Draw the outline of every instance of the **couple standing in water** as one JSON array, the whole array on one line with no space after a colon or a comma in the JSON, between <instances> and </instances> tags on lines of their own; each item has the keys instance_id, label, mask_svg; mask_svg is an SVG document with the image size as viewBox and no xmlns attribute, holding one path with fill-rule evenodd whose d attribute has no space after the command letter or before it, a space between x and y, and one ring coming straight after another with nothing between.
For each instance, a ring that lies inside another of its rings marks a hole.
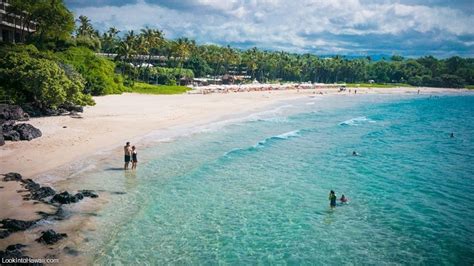
<instances>
[{"instance_id":1,"label":"couple standing in water","mask_svg":"<svg viewBox=\"0 0 474 266\"><path fill-rule=\"evenodd\" d=\"M336 206L337 197L336 196L334 191L332 189L329 194L330 207L333 208L337 207ZM347 203L348 201L348 200L343 193L340 199L341 203Z\"/></svg>"},{"instance_id":2,"label":"couple standing in water","mask_svg":"<svg viewBox=\"0 0 474 266\"><path fill-rule=\"evenodd\" d=\"M138 163L137 156L137 151L135 146L130 146L130 142L129 143L128 141L124 147L124 158L125 162L124 166L124 170L128 170L129 164L131 161L132 163L132 165L131 170L136 169L137 163Z\"/></svg>"}]
</instances>

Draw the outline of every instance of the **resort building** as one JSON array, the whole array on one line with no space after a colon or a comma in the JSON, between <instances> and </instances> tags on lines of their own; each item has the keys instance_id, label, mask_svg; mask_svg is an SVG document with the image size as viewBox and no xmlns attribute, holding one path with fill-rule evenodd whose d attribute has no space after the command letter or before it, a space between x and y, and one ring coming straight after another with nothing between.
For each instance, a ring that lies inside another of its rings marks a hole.
<instances>
[{"instance_id":1,"label":"resort building","mask_svg":"<svg viewBox=\"0 0 474 266\"><path fill-rule=\"evenodd\" d=\"M8 0L0 0L0 42L12 42L14 43L23 42L27 36L36 31L37 27L37 23L33 21L27 20L25 19L27 12L15 13L10 12Z\"/></svg>"}]
</instances>

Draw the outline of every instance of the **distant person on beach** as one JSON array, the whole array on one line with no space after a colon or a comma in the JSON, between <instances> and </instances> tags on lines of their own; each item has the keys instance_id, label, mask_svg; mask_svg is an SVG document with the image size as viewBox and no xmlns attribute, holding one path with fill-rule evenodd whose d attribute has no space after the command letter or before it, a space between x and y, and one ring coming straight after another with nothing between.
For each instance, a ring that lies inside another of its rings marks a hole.
<instances>
[{"instance_id":1,"label":"distant person on beach","mask_svg":"<svg viewBox=\"0 0 474 266\"><path fill-rule=\"evenodd\" d=\"M137 163L138 162L137 157L137 151L135 146L132 146L132 169L136 169Z\"/></svg>"},{"instance_id":2,"label":"distant person on beach","mask_svg":"<svg viewBox=\"0 0 474 266\"><path fill-rule=\"evenodd\" d=\"M357 94L357 90L354 90L354 94Z\"/></svg>"},{"instance_id":3,"label":"distant person on beach","mask_svg":"<svg viewBox=\"0 0 474 266\"><path fill-rule=\"evenodd\" d=\"M132 150L130 146L130 142L127 142L125 146L124 147L124 159L125 163L124 166L124 170L128 170L128 167L131 160L131 154Z\"/></svg>"},{"instance_id":4,"label":"distant person on beach","mask_svg":"<svg viewBox=\"0 0 474 266\"><path fill-rule=\"evenodd\" d=\"M347 203L348 201L348 200L345 196L344 194L343 194L340 199L341 203Z\"/></svg>"},{"instance_id":5,"label":"distant person on beach","mask_svg":"<svg viewBox=\"0 0 474 266\"><path fill-rule=\"evenodd\" d=\"M334 191L332 189L329 194L330 207L332 208L336 207L336 202L337 198Z\"/></svg>"}]
</instances>

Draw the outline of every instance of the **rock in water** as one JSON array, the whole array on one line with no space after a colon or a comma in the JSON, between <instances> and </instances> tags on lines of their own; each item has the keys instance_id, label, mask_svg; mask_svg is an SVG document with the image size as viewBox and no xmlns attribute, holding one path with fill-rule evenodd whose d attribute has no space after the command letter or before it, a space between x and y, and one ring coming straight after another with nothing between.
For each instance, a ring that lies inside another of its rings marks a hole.
<instances>
[{"instance_id":1,"label":"rock in water","mask_svg":"<svg viewBox=\"0 0 474 266\"><path fill-rule=\"evenodd\" d=\"M29 124L21 123L23 124L17 124L12 128L20 134L20 139L23 140L31 140L35 138L41 137L42 135L41 131L33 126Z\"/></svg>"},{"instance_id":2,"label":"rock in water","mask_svg":"<svg viewBox=\"0 0 474 266\"><path fill-rule=\"evenodd\" d=\"M0 258L2 262L4 259L23 258L29 258L25 256L24 256L21 249L27 246L20 244L16 244L14 245L10 245L4 250L6 251L0 251ZM15 264L10 264L13 265Z\"/></svg>"},{"instance_id":3,"label":"rock in water","mask_svg":"<svg viewBox=\"0 0 474 266\"><path fill-rule=\"evenodd\" d=\"M8 181L20 181L22 180L22 176L18 173L10 172L11 173L4 174L4 176L3 181L7 182Z\"/></svg>"},{"instance_id":4,"label":"rock in water","mask_svg":"<svg viewBox=\"0 0 474 266\"><path fill-rule=\"evenodd\" d=\"M34 200L40 200L47 197L52 196L56 194L55 190L54 190L50 187L40 187L39 189L31 191L31 193L30 198Z\"/></svg>"},{"instance_id":5,"label":"rock in water","mask_svg":"<svg viewBox=\"0 0 474 266\"><path fill-rule=\"evenodd\" d=\"M83 199L83 195L79 193L78 193L75 195L73 195L66 191L63 192L58 194L56 194L51 200L51 202L55 203L66 204L75 203Z\"/></svg>"},{"instance_id":6,"label":"rock in water","mask_svg":"<svg viewBox=\"0 0 474 266\"><path fill-rule=\"evenodd\" d=\"M29 115L23 111L21 107L16 105L0 104L0 119L3 120L15 120L26 121L29 119Z\"/></svg>"},{"instance_id":7,"label":"rock in water","mask_svg":"<svg viewBox=\"0 0 474 266\"><path fill-rule=\"evenodd\" d=\"M92 190L79 190L79 194L80 193L85 197L96 198L99 196Z\"/></svg>"},{"instance_id":8,"label":"rock in water","mask_svg":"<svg viewBox=\"0 0 474 266\"><path fill-rule=\"evenodd\" d=\"M49 245L55 244L55 243L64 238L67 237L67 234L59 233L54 232L56 231L49 229L51 230L43 231L41 237L35 240L38 242L43 243Z\"/></svg>"},{"instance_id":9,"label":"rock in water","mask_svg":"<svg viewBox=\"0 0 474 266\"><path fill-rule=\"evenodd\" d=\"M35 224L36 224L37 221L36 220L32 221L25 221L13 219L5 219L0 221L1 227L3 229L5 229L11 232L14 232L23 231L29 228Z\"/></svg>"},{"instance_id":10,"label":"rock in water","mask_svg":"<svg viewBox=\"0 0 474 266\"><path fill-rule=\"evenodd\" d=\"M32 180L33 179L27 179L22 181L24 185L24 188L30 191L34 191L40 189L40 185Z\"/></svg>"}]
</instances>

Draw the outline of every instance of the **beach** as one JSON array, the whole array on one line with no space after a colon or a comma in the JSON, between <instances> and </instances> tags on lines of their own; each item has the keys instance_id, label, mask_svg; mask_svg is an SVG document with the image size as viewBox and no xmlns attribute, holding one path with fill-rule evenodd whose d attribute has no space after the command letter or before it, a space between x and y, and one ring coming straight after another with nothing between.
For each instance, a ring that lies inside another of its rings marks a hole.
<instances>
[{"instance_id":1,"label":"beach","mask_svg":"<svg viewBox=\"0 0 474 266\"><path fill-rule=\"evenodd\" d=\"M230 118L236 118L263 111L288 101L312 98L323 99L329 95L340 95L355 103L361 95L417 95L419 89L421 95L455 95L469 91L434 88L352 88L341 93L336 87L330 89L315 89L272 91L233 92L227 93L168 95L148 95L127 93L120 95L112 95L94 98L97 105L85 108L84 112L75 117L65 116L33 118L28 122L42 131L43 136L32 141L8 142L0 148L0 167L2 173L15 172L22 174L24 178L43 181L40 177L70 164L106 156L105 160L113 163L116 169L123 167L123 156L121 147L127 142L140 143L144 137L153 139L153 136L167 137L166 133L168 129L184 128L187 133L191 128L201 127ZM17 182L3 182L0 192L0 201L7 203L2 206L0 219L11 218L26 220L39 219L37 211L52 212L49 206L22 200L21 193L15 193L21 188ZM62 231L68 233L71 237L69 244L82 241L84 237L76 232L89 221L83 217L71 219L66 225L61 225ZM60 175L56 174L57 179L48 179L46 184L66 190L73 181L62 180ZM20 237L13 235L9 239L0 241L0 249L4 249L9 244L27 239L27 232ZM99 202L104 204L109 201L109 195L100 195ZM37 246L33 254L42 255L41 247ZM93 208L81 207L92 213L98 205ZM38 234L38 229L28 233ZM86 203L93 202L93 199L86 199ZM310 104L318 105L317 101ZM353 90L357 89L357 95Z\"/></svg>"},{"instance_id":2,"label":"beach","mask_svg":"<svg viewBox=\"0 0 474 266\"><path fill-rule=\"evenodd\" d=\"M9 142L4 146L0 148L0 169L4 172L18 172L29 178L75 160L83 159L96 152L105 149L110 149L123 146L126 141L144 136L154 131L180 125L201 125L217 120L221 117L246 113L263 109L267 106L285 100L309 96L315 93L356 95L351 94L347 91L342 93L335 89L271 91L199 95L175 95L163 96L135 94L112 95L100 97L95 97L96 106L86 107L84 113L78 118L72 118L68 116L33 118L28 122L42 131L43 137L27 142ZM370 88L358 88L358 94L376 93L395 94L416 93L418 89L414 88ZM466 90L459 90L436 88L421 88L421 93L458 93Z\"/></svg>"}]
</instances>

